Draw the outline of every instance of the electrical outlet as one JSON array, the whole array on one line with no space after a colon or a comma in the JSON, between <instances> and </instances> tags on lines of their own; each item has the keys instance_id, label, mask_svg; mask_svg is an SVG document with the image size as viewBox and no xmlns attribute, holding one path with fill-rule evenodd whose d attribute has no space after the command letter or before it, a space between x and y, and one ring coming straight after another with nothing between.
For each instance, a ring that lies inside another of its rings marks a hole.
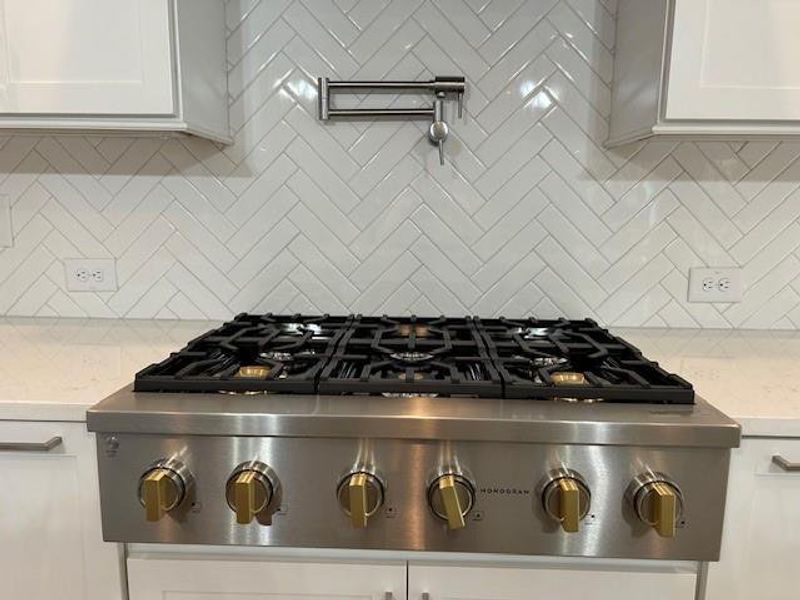
<instances>
[{"instance_id":1,"label":"electrical outlet","mask_svg":"<svg viewBox=\"0 0 800 600\"><path fill-rule=\"evenodd\" d=\"M64 264L67 289L71 291L117 291L116 267L114 259L83 258L81 259L65 259Z\"/></svg>"},{"instance_id":2,"label":"electrical outlet","mask_svg":"<svg viewBox=\"0 0 800 600\"><path fill-rule=\"evenodd\" d=\"M742 301L744 289L741 268L692 268L690 271L688 297L689 302L700 303L737 303Z\"/></svg>"}]
</instances>

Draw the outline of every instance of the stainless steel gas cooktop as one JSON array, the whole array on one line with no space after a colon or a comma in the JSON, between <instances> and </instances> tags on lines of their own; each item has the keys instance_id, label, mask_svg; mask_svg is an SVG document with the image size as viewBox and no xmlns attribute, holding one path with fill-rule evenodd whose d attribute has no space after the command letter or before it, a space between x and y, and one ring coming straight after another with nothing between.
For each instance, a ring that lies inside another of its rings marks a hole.
<instances>
[{"instance_id":1,"label":"stainless steel gas cooktop","mask_svg":"<svg viewBox=\"0 0 800 600\"><path fill-rule=\"evenodd\" d=\"M134 383L89 410L88 423L97 436L104 537L111 541L439 551L700 560L715 560L719 554L730 448L739 445L739 426L694 394L691 385L643 357L642 352L590 321L507 319L276 315L241 315L138 374Z\"/></svg>"},{"instance_id":2,"label":"stainless steel gas cooktop","mask_svg":"<svg viewBox=\"0 0 800 600\"><path fill-rule=\"evenodd\" d=\"M136 375L135 391L190 392L265 392L341 394L423 394L432 395L677 403L691 403L695 397L691 385L643 357L641 351L589 320L575 321L564 320L449 318L401 318L352 316L244 315L190 342L185 348Z\"/></svg>"}]
</instances>

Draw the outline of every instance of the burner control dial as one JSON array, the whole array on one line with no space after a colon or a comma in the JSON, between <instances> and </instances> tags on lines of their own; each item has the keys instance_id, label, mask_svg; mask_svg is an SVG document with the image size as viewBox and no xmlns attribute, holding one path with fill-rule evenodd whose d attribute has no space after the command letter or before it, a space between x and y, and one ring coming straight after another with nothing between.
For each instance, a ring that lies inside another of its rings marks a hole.
<instances>
[{"instance_id":1,"label":"burner control dial","mask_svg":"<svg viewBox=\"0 0 800 600\"><path fill-rule=\"evenodd\" d=\"M632 501L634 510L639 519L654 528L658 535L668 538L673 538L676 534L676 525L682 514L684 505L682 493L677 485L661 473L649 473L637 477L631 484L628 494Z\"/></svg>"},{"instance_id":2,"label":"burner control dial","mask_svg":"<svg viewBox=\"0 0 800 600\"><path fill-rule=\"evenodd\" d=\"M373 516L383 505L384 497L384 485L376 475L365 471L356 471L348 475L341 480L337 489L337 496L340 506L349 517L354 528L365 528L369 517Z\"/></svg>"},{"instance_id":3,"label":"burner control dial","mask_svg":"<svg viewBox=\"0 0 800 600\"><path fill-rule=\"evenodd\" d=\"M180 506L186 496L192 480L188 469L180 462L174 459L162 459L153 464L140 478L138 490L139 500L144 507L146 520L150 522L157 522L167 513Z\"/></svg>"},{"instance_id":4,"label":"burner control dial","mask_svg":"<svg viewBox=\"0 0 800 600\"><path fill-rule=\"evenodd\" d=\"M552 518L560 523L564 531L570 533L578 532L581 520L588 514L591 500L591 493L583 478L573 470L559 469L550 473L543 487L542 501L545 512Z\"/></svg>"},{"instance_id":5,"label":"burner control dial","mask_svg":"<svg viewBox=\"0 0 800 600\"><path fill-rule=\"evenodd\" d=\"M226 483L226 499L229 506L235 513L237 523L244 525L251 523L254 518L263 515L268 515L270 507L277 495L278 487L278 481L273 471L264 463L254 460L240 464L233 472Z\"/></svg>"},{"instance_id":6,"label":"burner control dial","mask_svg":"<svg viewBox=\"0 0 800 600\"><path fill-rule=\"evenodd\" d=\"M460 529L465 527L465 517L471 510L475 501L475 485L461 474L449 472L436 477L430 485L428 491L428 500L433 513L439 518L447 522L449 529Z\"/></svg>"}]
</instances>

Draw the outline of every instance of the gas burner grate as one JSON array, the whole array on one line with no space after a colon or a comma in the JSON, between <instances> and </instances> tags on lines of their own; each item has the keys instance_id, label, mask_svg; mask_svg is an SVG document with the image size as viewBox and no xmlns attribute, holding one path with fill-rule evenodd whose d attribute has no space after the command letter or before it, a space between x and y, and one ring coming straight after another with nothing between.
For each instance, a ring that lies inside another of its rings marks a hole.
<instances>
[{"instance_id":1,"label":"gas burner grate","mask_svg":"<svg viewBox=\"0 0 800 600\"><path fill-rule=\"evenodd\" d=\"M353 393L412 396L423 395L502 397L502 384L498 373L485 351L484 344L471 318L398 318L357 316L341 340L338 351L320 377L319 392L329 394Z\"/></svg>"},{"instance_id":2,"label":"gas burner grate","mask_svg":"<svg viewBox=\"0 0 800 600\"><path fill-rule=\"evenodd\" d=\"M317 377L334 351L340 338L350 324L352 317L290 315L282 316L241 314L233 320L189 342L185 348L171 355L165 360L149 367L137 374L134 385L134 391L255 393L260 392L315 393Z\"/></svg>"},{"instance_id":3,"label":"gas burner grate","mask_svg":"<svg viewBox=\"0 0 800 600\"><path fill-rule=\"evenodd\" d=\"M184 349L136 374L135 391L337 394L476 396L480 397L689 404L694 402L693 386L645 358L639 350L590 320L569 320L446 318L347 316L269 315L243 315L190 342Z\"/></svg>"},{"instance_id":4,"label":"gas burner grate","mask_svg":"<svg viewBox=\"0 0 800 600\"><path fill-rule=\"evenodd\" d=\"M406 396L428 395L435 396L459 396L502 397L502 385L498 374L491 361L486 358L464 357L450 357L414 363L392 360L384 360L382 356L346 354L335 356L320 376L319 392L325 394L401 395Z\"/></svg>"},{"instance_id":5,"label":"gas burner grate","mask_svg":"<svg viewBox=\"0 0 800 600\"><path fill-rule=\"evenodd\" d=\"M502 318L498 319L474 320L484 340L490 357L494 362L504 382L504 396L508 398L598 400L620 402L640 402L690 404L694 402L694 392L692 386L680 377L666 372L656 363L645 359L640 350L590 320L547 320L529 319L513 320ZM582 381L578 385L572 382L577 378L564 378L565 383L554 381L553 375L558 374L579 374Z\"/></svg>"},{"instance_id":6,"label":"gas burner grate","mask_svg":"<svg viewBox=\"0 0 800 600\"><path fill-rule=\"evenodd\" d=\"M440 355L466 350L475 353L478 347L483 348L483 342L476 330L473 318L419 318L414 316L406 318L374 317L356 316L342 341L347 348L368 346L387 355L398 352L421 353Z\"/></svg>"}]
</instances>

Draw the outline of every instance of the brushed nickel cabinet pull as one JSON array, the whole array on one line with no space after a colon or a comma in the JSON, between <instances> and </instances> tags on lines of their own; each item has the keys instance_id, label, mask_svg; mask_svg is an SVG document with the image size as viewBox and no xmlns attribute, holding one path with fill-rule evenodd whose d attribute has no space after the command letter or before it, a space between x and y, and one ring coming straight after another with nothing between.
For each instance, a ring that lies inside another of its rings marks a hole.
<instances>
[{"instance_id":1,"label":"brushed nickel cabinet pull","mask_svg":"<svg viewBox=\"0 0 800 600\"><path fill-rule=\"evenodd\" d=\"M55 436L44 442L0 442L0 451L23 452L39 452L44 453L49 452L62 444L64 440L59 436Z\"/></svg>"},{"instance_id":2,"label":"brushed nickel cabinet pull","mask_svg":"<svg viewBox=\"0 0 800 600\"><path fill-rule=\"evenodd\" d=\"M772 462L779 467L784 471L789 472L800 472L800 463L792 462L779 455L774 455L772 458Z\"/></svg>"}]
</instances>

